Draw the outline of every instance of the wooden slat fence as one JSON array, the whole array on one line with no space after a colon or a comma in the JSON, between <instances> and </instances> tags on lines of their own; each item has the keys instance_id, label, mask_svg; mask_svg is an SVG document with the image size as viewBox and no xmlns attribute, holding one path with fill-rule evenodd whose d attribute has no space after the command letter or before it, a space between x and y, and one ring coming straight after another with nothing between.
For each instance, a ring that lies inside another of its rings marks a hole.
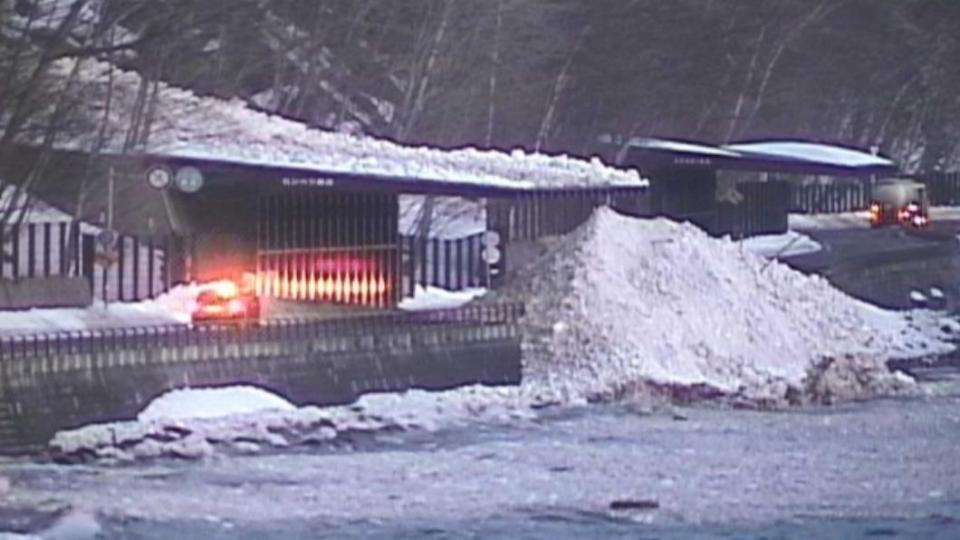
<instances>
[{"instance_id":1,"label":"wooden slat fence","mask_svg":"<svg viewBox=\"0 0 960 540\"><path fill-rule=\"evenodd\" d=\"M566 234L585 222L598 206L608 206L624 214L639 216L648 214L648 188L640 186L592 189L536 190L522 193L509 198L491 200L488 206L488 228L497 231L508 240L533 240L546 236Z\"/></svg>"},{"instance_id":2,"label":"wooden slat fence","mask_svg":"<svg viewBox=\"0 0 960 540\"><path fill-rule=\"evenodd\" d=\"M184 252L177 247L180 241L173 237L145 238L128 235L119 235L116 241L116 257L112 260L98 256L94 230L77 222L59 221L55 222L35 222L11 225L0 228L0 279L24 279L48 277L86 277L90 282L95 298L110 301L136 301L155 297L168 289L180 277L177 272L178 265L168 265L167 254Z\"/></svg>"},{"instance_id":3,"label":"wooden slat fence","mask_svg":"<svg viewBox=\"0 0 960 540\"><path fill-rule=\"evenodd\" d=\"M402 236L401 243L403 250L403 291L405 296L411 296L417 285L424 287L432 286L448 290L462 290L467 288L488 286L486 267L482 259L482 241L483 233L455 239Z\"/></svg>"},{"instance_id":4,"label":"wooden slat fence","mask_svg":"<svg viewBox=\"0 0 960 540\"><path fill-rule=\"evenodd\" d=\"M919 175L918 180L925 183L928 187L928 195L930 200L930 204L937 206L956 206L960 205L960 172L939 172Z\"/></svg>"},{"instance_id":5,"label":"wooden slat fence","mask_svg":"<svg viewBox=\"0 0 960 540\"><path fill-rule=\"evenodd\" d=\"M790 212L811 214L824 213L838 213L863 210L869 206L871 194L869 184L863 183L842 182L844 183L820 183L801 185L793 183L790 198Z\"/></svg>"}]
</instances>

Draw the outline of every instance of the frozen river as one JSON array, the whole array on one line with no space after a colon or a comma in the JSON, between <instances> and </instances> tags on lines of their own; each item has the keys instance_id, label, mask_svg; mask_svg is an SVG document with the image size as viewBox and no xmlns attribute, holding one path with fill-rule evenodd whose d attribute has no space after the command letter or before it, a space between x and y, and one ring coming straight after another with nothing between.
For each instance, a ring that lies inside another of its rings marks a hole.
<instances>
[{"instance_id":1,"label":"frozen river","mask_svg":"<svg viewBox=\"0 0 960 540\"><path fill-rule=\"evenodd\" d=\"M122 467L72 466L10 462L0 464L2 519L0 529L40 527L53 509L72 507L76 521L98 520L102 537L127 539L312 538L876 538L960 538L960 372L949 368L923 372L925 396L788 412L766 412L695 407L651 414L626 407L601 406L545 412L536 419L428 433L384 434L336 447L248 457L219 457L200 463L160 463ZM611 510L613 501L630 501L655 508Z\"/></svg>"}]
</instances>

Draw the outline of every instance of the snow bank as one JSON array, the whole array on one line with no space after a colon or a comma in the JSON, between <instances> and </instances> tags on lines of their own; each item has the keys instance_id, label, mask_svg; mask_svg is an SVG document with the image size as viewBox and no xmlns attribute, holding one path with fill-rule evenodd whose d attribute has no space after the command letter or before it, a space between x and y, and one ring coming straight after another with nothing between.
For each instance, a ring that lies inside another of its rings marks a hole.
<instances>
[{"instance_id":1,"label":"snow bank","mask_svg":"<svg viewBox=\"0 0 960 540\"><path fill-rule=\"evenodd\" d=\"M712 239L694 226L661 219L647 220L628 218L602 208L579 229L550 248L546 255L520 272L510 293L527 303L524 376L528 391L560 402L616 398L632 392L648 393L654 388L726 394L749 400L778 403L796 398L819 399L807 382L830 366L846 365L862 376L856 396L902 388L903 381L886 371L885 359L945 352L951 348L912 329L902 315L879 309L846 296L818 277L809 277L743 250L732 241Z\"/></svg>"},{"instance_id":2,"label":"snow bank","mask_svg":"<svg viewBox=\"0 0 960 540\"><path fill-rule=\"evenodd\" d=\"M133 421L96 424L57 433L49 447L55 460L67 462L99 461L104 462L123 462L159 458L202 459L218 453L251 453L293 446L332 443L352 435L405 430L434 430L467 422L504 422L531 416L519 388L472 386L444 392L410 391L402 393L368 394L349 406L296 408L281 397L262 389L250 387L229 387L213 389L182 389L165 394L152 402Z\"/></svg>"},{"instance_id":3,"label":"snow bank","mask_svg":"<svg viewBox=\"0 0 960 540\"><path fill-rule=\"evenodd\" d=\"M823 248L820 244L808 236L794 231L788 231L787 233L776 235L762 235L748 238L740 241L743 248L753 253L766 258L781 258L817 252Z\"/></svg>"},{"instance_id":4,"label":"snow bank","mask_svg":"<svg viewBox=\"0 0 960 540\"><path fill-rule=\"evenodd\" d=\"M157 116L152 124L149 142L138 150L157 155L204 160L222 160L238 163L297 169L321 174L346 173L382 176L398 182L410 179L512 188L622 185L646 185L636 172L607 167L596 158L588 161L562 155L553 156L516 150L510 153L469 148L449 151L425 147L404 146L385 140L308 128L302 123L252 110L242 101L202 97L180 88L160 83L157 95ZM141 80L136 73L115 68L104 62L84 59L71 86L87 110L78 110L79 121L58 140L58 148L89 151L96 143L97 130L89 129L103 118L102 106L113 70L113 101L104 153L121 152ZM65 86L76 60L66 59L58 62L51 71L49 84Z\"/></svg>"},{"instance_id":5,"label":"snow bank","mask_svg":"<svg viewBox=\"0 0 960 540\"><path fill-rule=\"evenodd\" d=\"M194 389L190 388L175 390L164 394L151 402L138 416L139 421L169 420L207 418L218 418L232 415L274 410L281 411L294 410L294 406L279 396L258 388L247 386L236 386L234 387Z\"/></svg>"},{"instance_id":6,"label":"snow bank","mask_svg":"<svg viewBox=\"0 0 960 540\"><path fill-rule=\"evenodd\" d=\"M196 297L201 290L217 286L218 282L208 282L203 284L194 283L179 285L154 299L124 303L113 302L106 305L99 301L89 308L50 308L15 311L0 311L0 335L12 335L103 330L114 328L122 328L186 324L190 322Z\"/></svg>"},{"instance_id":7,"label":"snow bank","mask_svg":"<svg viewBox=\"0 0 960 540\"><path fill-rule=\"evenodd\" d=\"M461 291L451 291L431 286L423 287L417 284L413 297L404 298L398 305L399 309L406 311L418 311L436 309L447 309L460 307L485 294L488 289L482 288L468 288Z\"/></svg>"}]
</instances>

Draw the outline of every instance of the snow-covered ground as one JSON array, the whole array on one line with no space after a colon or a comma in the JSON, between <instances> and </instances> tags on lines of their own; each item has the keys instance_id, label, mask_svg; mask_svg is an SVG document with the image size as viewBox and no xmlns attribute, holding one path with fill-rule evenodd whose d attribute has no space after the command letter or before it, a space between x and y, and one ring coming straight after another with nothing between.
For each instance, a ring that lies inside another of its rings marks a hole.
<instances>
[{"instance_id":1,"label":"snow-covered ground","mask_svg":"<svg viewBox=\"0 0 960 540\"><path fill-rule=\"evenodd\" d=\"M99 523L107 539L339 538L623 538L706 539L755 538L915 538L953 540L960 513L960 462L956 458L960 419L960 396L954 371L952 392L934 381L927 396L909 399L881 400L779 413L704 407L652 410L631 406L597 406L540 413L539 418L485 426L470 425L421 436L414 432L349 437L330 448L209 459L199 463L153 462L131 467L62 466L46 463L0 462L0 476L10 486L0 497L8 517L63 508L75 521ZM618 500L651 501L656 508L612 510L611 503ZM20 530L44 534L46 524ZM946 381L948 374L939 373L932 380Z\"/></svg>"},{"instance_id":2,"label":"snow-covered ground","mask_svg":"<svg viewBox=\"0 0 960 540\"><path fill-rule=\"evenodd\" d=\"M138 327L189 323L197 294L204 288L216 286L217 282L200 284L195 283L178 286L152 300L124 303L96 301L90 308L49 308L18 311L0 311L0 335L17 335L41 333L69 332L115 328Z\"/></svg>"},{"instance_id":3,"label":"snow-covered ground","mask_svg":"<svg viewBox=\"0 0 960 540\"><path fill-rule=\"evenodd\" d=\"M781 258L817 252L822 249L821 244L804 234L791 230L786 233L777 235L762 235L752 237L739 241L744 249L766 258Z\"/></svg>"},{"instance_id":4,"label":"snow-covered ground","mask_svg":"<svg viewBox=\"0 0 960 540\"><path fill-rule=\"evenodd\" d=\"M399 309L406 311L418 311L434 309L447 309L460 307L485 294L488 290L484 288L468 288L461 291L451 291L431 286L424 287L416 285L414 296L403 299L398 305Z\"/></svg>"},{"instance_id":5,"label":"snow-covered ground","mask_svg":"<svg viewBox=\"0 0 960 540\"><path fill-rule=\"evenodd\" d=\"M410 391L402 393L367 394L350 406L297 408L279 396L260 388L240 386L232 387L173 390L156 398L143 409L136 420L89 425L78 429L59 432L50 443L51 452L60 460L123 462L164 457L199 459L223 452L246 454L298 445L319 444L352 433L377 433L408 430L433 431L466 423L505 422L534 416L530 404L517 387L498 387L470 386L444 392Z\"/></svg>"},{"instance_id":6,"label":"snow-covered ground","mask_svg":"<svg viewBox=\"0 0 960 540\"><path fill-rule=\"evenodd\" d=\"M156 155L204 160L224 160L236 163L296 169L322 175L326 173L349 173L389 177L396 182L412 179L442 183L449 182L509 188L627 185L646 185L637 172L607 167L599 159L583 160L562 155L552 156L518 150L508 153L467 148L452 151L399 145L390 141L314 129L298 122L252 110L239 100L228 101L195 95L190 91L160 83L149 142L139 150ZM108 136L103 152L114 153L121 151L141 80L136 73L117 69L104 62L84 60L72 84L88 111L88 120L95 124L103 117L101 106L111 78L107 75L113 70L113 104L107 130ZM65 149L88 150L95 145L96 131L83 125L59 139L58 146ZM58 62L50 75L51 84L65 84L76 60L65 59Z\"/></svg>"}]
</instances>

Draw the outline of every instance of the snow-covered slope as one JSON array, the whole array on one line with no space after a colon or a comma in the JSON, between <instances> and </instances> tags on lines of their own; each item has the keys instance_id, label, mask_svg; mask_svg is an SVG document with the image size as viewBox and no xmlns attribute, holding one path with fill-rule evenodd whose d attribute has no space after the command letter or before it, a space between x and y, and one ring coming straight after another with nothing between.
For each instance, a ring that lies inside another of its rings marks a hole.
<instances>
[{"instance_id":1,"label":"snow-covered slope","mask_svg":"<svg viewBox=\"0 0 960 540\"><path fill-rule=\"evenodd\" d=\"M942 352L949 348L912 330L900 313L887 312L846 296L819 277L808 277L778 263L769 262L728 240L713 239L692 225L675 223L664 219L646 220L627 218L605 208L598 210L584 226L554 245L548 253L521 272L510 293L526 301L528 333L524 375L528 390L563 402L595 398L614 398L634 390L647 391L652 387L699 388L754 400L781 401L790 396L816 391L815 400L842 389L811 387L825 370L857 373L849 394L858 396L886 390L902 382L888 372L883 362L890 358Z\"/></svg>"},{"instance_id":2,"label":"snow-covered slope","mask_svg":"<svg viewBox=\"0 0 960 540\"><path fill-rule=\"evenodd\" d=\"M509 154L468 148L452 151L399 145L390 141L312 129L301 123L252 110L239 100L228 101L196 95L189 91L160 83L148 142L137 150L153 154L184 158L223 160L239 163L293 168L321 173L351 173L389 176L399 182L408 179L463 183L510 188L621 185L640 185L644 183L636 172L607 167L596 159L589 161L563 156L550 156L517 150ZM97 134L95 127L104 115L103 105L112 80L113 94L104 153L120 152L134 111L141 78L135 73L112 68L109 64L85 59L77 70L75 80L70 86L79 99L81 121L57 143L63 148L85 150L94 147ZM53 82L65 86L76 61L67 59L57 63L51 74Z\"/></svg>"}]
</instances>

